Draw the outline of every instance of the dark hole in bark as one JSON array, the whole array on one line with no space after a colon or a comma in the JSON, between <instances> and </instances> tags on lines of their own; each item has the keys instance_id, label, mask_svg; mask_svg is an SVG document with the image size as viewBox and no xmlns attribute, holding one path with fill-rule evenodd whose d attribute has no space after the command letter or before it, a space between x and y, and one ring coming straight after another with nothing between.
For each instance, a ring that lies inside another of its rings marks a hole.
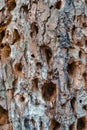
<instances>
[{"instance_id":1,"label":"dark hole in bark","mask_svg":"<svg viewBox=\"0 0 87 130\"><path fill-rule=\"evenodd\" d=\"M50 130L58 130L61 126L61 124L57 121L54 119L51 121L50 128Z\"/></svg>"},{"instance_id":2,"label":"dark hole in bark","mask_svg":"<svg viewBox=\"0 0 87 130\"><path fill-rule=\"evenodd\" d=\"M59 38L60 38L60 35L56 36Z\"/></svg>"},{"instance_id":3,"label":"dark hole in bark","mask_svg":"<svg viewBox=\"0 0 87 130\"><path fill-rule=\"evenodd\" d=\"M11 44L13 44L18 41L20 40L20 36L18 30L16 29L14 29L13 36L13 43Z\"/></svg>"},{"instance_id":4,"label":"dark hole in bark","mask_svg":"<svg viewBox=\"0 0 87 130\"><path fill-rule=\"evenodd\" d=\"M39 101L38 100L37 98L35 101L35 105L40 105Z\"/></svg>"},{"instance_id":5,"label":"dark hole in bark","mask_svg":"<svg viewBox=\"0 0 87 130\"><path fill-rule=\"evenodd\" d=\"M5 31L3 30L4 31L0 32L0 43L2 41L5 35Z\"/></svg>"},{"instance_id":6,"label":"dark hole in bark","mask_svg":"<svg viewBox=\"0 0 87 130\"><path fill-rule=\"evenodd\" d=\"M73 25L72 30L72 37L74 35L76 27L74 26L76 25Z\"/></svg>"},{"instance_id":7,"label":"dark hole in bark","mask_svg":"<svg viewBox=\"0 0 87 130\"><path fill-rule=\"evenodd\" d=\"M87 25L85 21L83 24L83 27L87 27Z\"/></svg>"},{"instance_id":8,"label":"dark hole in bark","mask_svg":"<svg viewBox=\"0 0 87 130\"><path fill-rule=\"evenodd\" d=\"M20 101L23 102L25 101L25 97L22 95L20 95Z\"/></svg>"},{"instance_id":9,"label":"dark hole in bark","mask_svg":"<svg viewBox=\"0 0 87 130\"><path fill-rule=\"evenodd\" d=\"M1 54L0 56L0 61L1 59Z\"/></svg>"},{"instance_id":10,"label":"dark hole in bark","mask_svg":"<svg viewBox=\"0 0 87 130\"><path fill-rule=\"evenodd\" d=\"M35 125L35 121L32 117L31 121L33 125L34 127Z\"/></svg>"},{"instance_id":11,"label":"dark hole in bark","mask_svg":"<svg viewBox=\"0 0 87 130\"><path fill-rule=\"evenodd\" d=\"M82 103L82 100L79 100L80 103Z\"/></svg>"},{"instance_id":12,"label":"dark hole in bark","mask_svg":"<svg viewBox=\"0 0 87 130\"><path fill-rule=\"evenodd\" d=\"M22 64L20 63L16 63L15 66L15 70L21 72L22 70Z\"/></svg>"},{"instance_id":13,"label":"dark hole in bark","mask_svg":"<svg viewBox=\"0 0 87 130\"><path fill-rule=\"evenodd\" d=\"M8 120L8 111L5 109L0 105L0 125L1 125L5 124Z\"/></svg>"},{"instance_id":14,"label":"dark hole in bark","mask_svg":"<svg viewBox=\"0 0 87 130\"><path fill-rule=\"evenodd\" d=\"M41 62L37 62L36 65L39 69L40 68L42 67L42 63Z\"/></svg>"},{"instance_id":15,"label":"dark hole in bark","mask_svg":"<svg viewBox=\"0 0 87 130\"><path fill-rule=\"evenodd\" d=\"M67 85L67 89L70 90L71 86L70 79L68 76Z\"/></svg>"},{"instance_id":16,"label":"dark hole in bark","mask_svg":"<svg viewBox=\"0 0 87 130\"><path fill-rule=\"evenodd\" d=\"M78 41L76 44L76 45L81 46L83 46L83 42Z\"/></svg>"},{"instance_id":17,"label":"dark hole in bark","mask_svg":"<svg viewBox=\"0 0 87 130\"><path fill-rule=\"evenodd\" d=\"M29 9L28 11L28 5L24 4L20 7L20 11L24 10L22 11L28 13Z\"/></svg>"},{"instance_id":18,"label":"dark hole in bark","mask_svg":"<svg viewBox=\"0 0 87 130\"><path fill-rule=\"evenodd\" d=\"M48 65L49 63L49 62L52 56L52 51L50 47L46 47L45 49L45 53L47 61Z\"/></svg>"},{"instance_id":19,"label":"dark hole in bark","mask_svg":"<svg viewBox=\"0 0 87 130\"><path fill-rule=\"evenodd\" d=\"M24 119L24 124L25 128L29 129L30 130L29 119L27 118Z\"/></svg>"},{"instance_id":20,"label":"dark hole in bark","mask_svg":"<svg viewBox=\"0 0 87 130\"><path fill-rule=\"evenodd\" d=\"M76 28L74 24L72 30L73 31L75 31L75 27Z\"/></svg>"},{"instance_id":21,"label":"dark hole in bark","mask_svg":"<svg viewBox=\"0 0 87 130\"><path fill-rule=\"evenodd\" d=\"M73 63L68 64L67 68L67 72L71 75L73 75L75 71L76 67L76 66L75 62L71 62Z\"/></svg>"},{"instance_id":22,"label":"dark hole in bark","mask_svg":"<svg viewBox=\"0 0 87 130\"><path fill-rule=\"evenodd\" d=\"M18 79L14 79L14 81L12 83L13 86L16 86Z\"/></svg>"},{"instance_id":23,"label":"dark hole in bark","mask_svg":"<svg viewBox=\"0 0 87 130\"><path fill-rule=\"evenodd\" d=\"M52 50L49 46L43 45L42 47L41 45L41 49L44 56L45 55L47 63L48 64L49 64L52 57Z\"/></svg>"},{"instance_id":24,"label":"dark hole in bark","mask_svg":"<svg viewBox=\"0 0 87 130\"><path fill-rule=\"evenodd\" d=\"M87 4L87 0L85 0L86 5Z\"/></svg>"},{"instance_id":25,"label":"dark hole in bark","mask_svg":"<svg viewBox=\"0 0 87 130\"><path fill-rule=\"evenodd\" d=\"M33 54L30 55L32 56L30 57L35 58L35 55Z\"/></svg>"},{"instance_id":26,"label":"dark hole in bark","mask_svg":"<svg viewBox=\"0 0 87 130\"><path fill-rule=\"evenodd\" d=\"M87 72L83 73L83 76L86 81L87 79L87 73L85 73Z\"/></svg>"},{"instance_id":27,"label":"dark hole in bark","mask_svg":"<svg viewBox=\"0 0 87 130\"><path fill-rule=\"evenodd\" d=\"M61 0L57 0L56 5L55 3L55 8L59 10L60 9L62 5L62 1Z\"/></svg>"},{"instance_id":28,"label":"dark hole in bark","mask_svg":"<svg viewBox=\"0 0 87 130\"><path fill-rule=\"evenodd\" d=\"M51 9L55 6L51 5L50 8Z\"/></svg>"},{"instance_id":29,"label":"dark hole in bark","mask_svg":"<svg viewBox=\"0 0 87 130\"><path fill-rule=\"evenodd\" d=\"M4 45L2 43L0 46L0 49L3 49L4 47Z\"/></svg>"},{"instance_id":30,"label":"dark hole in bark","mask_svg":"<svg viewBox=\"0 0 87 130\"><path fill-rule=\"evenodd\" d=\"M76 98L74 96L72 100L71 98L71 106L74 112L75 106Z\"/></svg>"},{"instance_id":31,"label":"dark hole in bark","mask_svg":"<svg viewBox=\"0 0 87 130\"><path fill-rule=\"evenodd\" d=\"M55 84L51 82L49 83L44 83L44 84L42 88L42 95L45 101L50 101L51 97L54 96L55 92L56 94L56 84Z\"/></svg>"},{"instance_id":32,"label":"dark hole in bark","mask_svg":"<svg viewBox=\"0 0 87 130\"><path fill-rule=\"evenodd\" d=\"M43 130L43 123L44 122L40 121L40 130Z\"/></svg>"},{"instance_id":33,"label":"dark hole in bark","mask_svg":"<svg viewBox=\"0 0 87 130\"><path fill-rule=\"evenodd\" d=\"M36 36L38 33L38 26L36 22L33 22L31 25L31 30L30 35L32 38Z\"/></svg>"},{"instance_id":34,"label":"dark hole in bark","mask_svg":"<svg viewBox=\"0 0 87 130\"><path fill-rule=\"evenodd\" d=\"M38 89L38 78L36 78L32 80L32 90L34 90Z\"/></svg>"},{"instance_id":35,"label":"dark hole in bark","mask_svg":"<svg viewBox=\"0 0 87 130\"><path fill-rule=\"evenodd\" d=\"M32 3L38 4L38 0L33 0Z\"/></svg>"},{"instance_id":36,"label":"dark hole in bark","mask_svg":"<svg viewBox=\"0 0 87 130\"><path fill-rule=\"evenodd\" d=\"M86 124L86 118L84 117L80 118L79 118L77 122L77 130L81 130L85 128Z\"/></svg>"},{"instance_id":37,"label":"dark hole in bark","mask_svg":"<svg viewBox=\"0 0 87 130\"><path fill-rule=\"evenodd\" d=\"M74 130L75 129L75 125L73 124L72 123L69 127L69 130Z\"/></svg>"},{"instance_id":38,"label":"dark hole in bark","mask_svg":"<svg viewBox=\"0 0 87 130\"><path fill-rule=\"evenodd\" d=\"M9 45L5 44L6 45L1 44L1 47L2 51L1 49L2 58L6 58L9 57L10 53L11 53L11 49Z\"/></svg>"},{"instance_id":39,"label":"dark hole in bark","mask_svg":"<svg viewBox=\"0 0 87 130\"><path fill-rule=\"evenodd\" d=\"M83 57L82 56L82 51L80 49L79 54L79 58Z\"/></svg>"},{"instance_id":40,"label":"dark hole in bark","mask_svg":"<svg viewBox=\"0 0 87 130\"><path fill-rule=\"evenodd\" d=\"M87 40L85 40L85 45L87 48Z\"/></svg>"},{"instance_id":41,"label":"dark hole in bark","mask_svg":"<svg viewBox=\"0 0 87 130\"><path fill-rule=\"evenodd\" d=\"M84 71L83 76L85 83L85 89L87 92L87 73L85 72Z\"/></svg>"},{"instance_id":42,"label":"dark hole in bark","mask_svg":"<svg viewBox=\"0 0 87 130\"><path fill-rule=\"evenodd\" d=\"M85 105L84 104L83 109L87 111L87 105Z\"/></svg>"},{"instance_id":43,"label":"dark hole in bark","mask_svg":"<svg viewBox=\"0 0 87 130\"><path fill-rule=\"evenodd\" d=\"M9 11L13 10L16 6L16 4L15 0L9 0L8 3L8 9Z\"/></svg>"}]
</instances>

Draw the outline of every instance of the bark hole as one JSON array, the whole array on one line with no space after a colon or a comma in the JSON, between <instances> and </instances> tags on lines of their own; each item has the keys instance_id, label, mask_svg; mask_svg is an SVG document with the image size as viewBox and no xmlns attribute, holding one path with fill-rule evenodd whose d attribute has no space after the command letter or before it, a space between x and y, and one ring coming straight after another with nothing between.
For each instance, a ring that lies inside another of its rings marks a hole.
<instances>
[{"instance_id":1,"label":"bark hole","mask_svg":"<svg viewBox=\"0 0 87 130\"><path fill-rule=\"evenodd\" d=\"M5 124L8 120L8 111L5 109L0 105L0 125L1 125Z\"/></svg>"},{"instance_id":2,"label":"bark hole","mask_svg":"<svg viewBox=\"0 0 87 130\"><path fill-rule=\"evenodd\" d=\"M25 128L30 129L29 120L30 119L26 118L24 120L24 124Z\"/></svg>"},{"instance_id":3,"label":"bark hole","mask_svg":"<svg viewBox=\"0 0 87 130\"><path fill-rule=\"evenodd\" d=\"M22 64L20 63L16 63L15 66L15 70L16 70L20 72L22 71Z\"/></svg>"},{"instance_id":4,"label":"bark hole","mask_svg":"<svg viewBox=\"0 0 87 130\"><path fill-rule=\"evenodd\" d=\"M82 103L82 100L79 100L80 103Z\"/></svg>"},{"instance_id":5,"label":"bark hole","mask_svg":"<svg viewBox=\"0 0 87 130\"><path fill-rule=\"evenodd\" d=\"M87 4L87 0L85 0L86 5Z\"/></svg>"},{"instance_id":6,"label":"bark hole","mask_svg":"<svg viewBox=\"0 0 87 130\"><path fill-rule=\"evenodd\" d=\"M69 126L69 130L75 130L75 126L76 125L72 124Z\"/></svg>"},{"instance_id":7,"label":"bark hole","mask_svg":"<svg viewBox=\"0 0 87 130\"><path fill-rule=\"evenodd\" d=\"M3 49L4 48L4 44L1 44L0 47L0 49Z\"/></svg>"},{"instance_id":8,"label":"bark hole","mask_svg":"<svg viewBox=\"0 0 87 130\"><path fill-rule=\"evenodd\" d=\"M20 63L16 63L14 67L15 71L18 76L23 77L22 70L22 64Z\"/></svg>"},{"instance_id":9,"label":"bark hole","mask_svg":"<svg viewBox=\"0 0 87 130\"><path fill-rule=\"evenodd\" d=\"M1 33L0 31L0 43L2 41L5 35L5 31L3 29Z\"/></svg>"},{"instance_id":10,"label":"bark hole","mask_svg":"<svg viewBox=\"0 0 87 130\"><path fill-rule=\"evenodd\" d=\"M33 22L31 25L31 30L30 35L33 39L34 36L35 38L38 33L38 26L36 22Z\"/></svg>"},{"instance_id":11,"label":"bark hole","mask_svg":"<svg viewBox=\"0 0 87 130\"><path fill-rule=\"evenodd\" d=\"M83 46L83 42L82 41L78 41L76 44L76 45L81 46Z\"/></svg>"},{"instance_id":12,"label":"bark hole","mask_svg":"<svg viewBox=\"0 0 87 130\"><path fill-rule=\"evenodd\" d=\"M85 40L85 45L87 48L87 40Z\"/></svg>"},{"instance_id":13,"label":"bark hole","mask_svg":"<svg viewBox=\"0 0 87 130\"><path fill-rule=\"evenodd\" d=\"M44 122L40 121L40 130L43 130L43 123Z\"/></svg>"},{"instance_id":14,"label":"bark hole","mask_svg":"<svg viewBox=\"0 0 87 130\"><path fill-rule=\"evenodd\" d=\"M13 44L18 41L20 40L20 36L18 30L16 29L14 29L13 36L13 43L11 44Z\"/></svg>"},{"instance_id":15,"label":"bark hole","mask_svg":"<svg viewBox=\"0 0 87 130\"><path fill-rule=\"evenodd\" d=\"M84 104L83 109L87 111L87 105L85 105Z\"/></svg>"},{"instance_id":16,"label":"bark hole","mask_svg":"<svg viewBox=\"0 0 87 130\"><path fill-rule=\"evenodd\" d=\"M84 28L87 27L87 26L86 22L83 22L83 26Z\"/></svg>"},{"instance_id":17,"label":"bark hole","mask_svg":"<svg viewBox=\"0 0 87 130\"><path fill-rule=\"evenodd\" d=\"M79 118L77 122L77 130L81 130L85 129L86 125L86 117L81 117L83 118Z\"/></svg>"},{"instance_id":18,"label":"bark hole","mask_svg":"<svg viewBox=\"0 0 87 130\"><path fill-rule=\"evenodd\" d=\"M87 81L87 73L85 73L87 72L83 73L83 76L86 81Z\"/></svg>"},{"instance_id":19,"label":"bark hole","mask_svg":"<svg viewBox=\"0 0 87 130\"><path fill-rule=\"evenodd\" d=\"M38 88L38 78L34 78L36 79L33 79L32 84L32 90L37 90Z\"/></svg>"},{"instance_id":20,"label":"bark hole","mask_svg":"<svg viewBox=\"0 0 87 130\"><path fill-rule=\"evenodd\" d=\"M13 87L15 87L18 81L18 79L15 79L12 83Z\"/></svg>"},{"instance_id":21,"label":"bark hole","mask_svg":"<svg viewBox=\"0 0 87 130\"><path fill-rule=\"evenodd\" d=\"M55 96L56 90L56 84L55 84L51 82L49 83L45 83L42 88L42 95L45 101L50 101L53 96Z\"/></svg>"},{"instance_id":22,"label":"bark hole","mask_svg":"<svg viewBox=\"0 0 87 130\"><path fill-rule=\"evenodd\" d=\"M19 98L20 102L24 102L25 101L25 97L22 95L20 95L20 100Z\"/></svg>"},{"instance_id":23,"label":"bark hole","mask_svg":"<svg viewBox=\"0 0 87 130\"><path fill-rule=\"evenodd\" d=\"M28 13L28 5L24 4L20 7L20 11L22 11Z\"/></svg>"},{"instance_id":24,"label":"bark hole","mask_svg":"<svg viewBox=\"0 0 87 130\"><path fill-rule=\"evenodd\" d=\"M8 5L8 10L10 11L14 9L16 7L16 3L15 0L9 0L8 3L7 7Z\"/></svg>"},{"instance_id":25,"label":"bark hole","mask_svg":"<svg viewBox=\"0 0 87 130\"><path fill-rule=\"evenodd\" d=\"M33 126L35 126L35 120L33 118L30 120Z\"/></svg>"},{"instance_id":26,"label":"bark hole","mask_svg":"<svg viewBox=\"0 0 87 130\"><path fill-rule=\"evenodd\" d=\"M38 69L42 67L42 63L41 62L37 62L36 64L37 68Z\"/></svg>"},{"instance_id":27,"label":"bark hole","mask_svg":"<svg viewBox=\"0 0 87 130\"><path fill-rule=\"evenodd\" d=\"M79 54L79 58L83 57L82 56L82 51L80 49Z\"/></svg>"},{"instance_id":28,"label":"bark hole","mask_svg":"<svg viewBox=\"0 0 87 130\"><path fill-rule=\"evenodd\" d=\"M49 65L49 62L52 56L52 52L51 48L47 47L45 50L46 60L47 58L47 62Z\"/></svg>"},{"instance_id":29,"label":"bark hole","mask_svg":"<svg viewBox=\"0 0 87 130\"><path fill-rule=\"evenodd\" d=\"M41 48L46 58L47 64L49 64L52 57L52 49L48 46L41 46Z\"/></svg>"},{"instance_id":30,"label":"bark hole","mask_svg":"<svg viewBox=\"0 0 87 130\"><path fill-rule=\"evenodd\" d=\"M6 44L4 46L2 43L0 47L1 51L1 56L2 58L6 58L10 56L11 50L10 46Z\"/></svg>"},{"instance_id":31,"label":"bark hole","mask_svg":"<svg viewBox=\"0 0 87 130\"><path fill-rule=\"evenodd\" d=\"M85 73L87 72L83 73L83 75L85 83L85 89L87 92L87 73Z\"/></svg>"},{"instance_id":32,"label":"bark hole","mask_svg":"<svg viewBox=\"0 0 87 130\"><path fill-rule=\"evenodd\" d=\"M62 2L61 0L57 0L56 5L55 3L55 8L59 10L60 8L61 10Z\"/></svg>"},{"instance_id":33,"label":"bark hole","mask_svg":"<svg viewBox=\"0 0 87 130\"><path fill-rule=\"evenodd\" d=\"M67 70L70 75L73 75L75 71L76 67L76 66L75 62L73 62L69 64L68 63Z\"/></svg>"},{"instance_id":34,"label":"bark hole","mask_svg":"<svg viewBox=\"0 0 87 130\"><path fill-rule=\"evenodd\" d=\"M59 122L54 119L51 121L50 128L50 130L56 130L60 129L61 125Z\"/></svg>"},{"instance_id":35,"label":"bark hole","mask_svg":"<svg viewBox=\"0 0 87 130\"><path fill-rule=\"evenodd\" d=\"M76 98L74 96L73 99L71 101L71 106L73 110L74 112L75 110L75 106Z\"/></svg>"},{"instance_id":36,"label":"bark hole","mask_svg":"<svg viewBox=\"0 0 87 130\"><path fill-rule=\"evenodd\" d=\"M73 36L76 28L75 25L73 25L72 30L72 36Z\"/></svg>"},{"instance_id":37,"label":"bark hole","mask_svg":"<svg viewBox=\"0 0 87 130\"><path fill-rule=\"evenodd\" d=\"M30 57L35 58L35 55L33 54L30 55L32 56Z\"/></svg>"}]
</instances>

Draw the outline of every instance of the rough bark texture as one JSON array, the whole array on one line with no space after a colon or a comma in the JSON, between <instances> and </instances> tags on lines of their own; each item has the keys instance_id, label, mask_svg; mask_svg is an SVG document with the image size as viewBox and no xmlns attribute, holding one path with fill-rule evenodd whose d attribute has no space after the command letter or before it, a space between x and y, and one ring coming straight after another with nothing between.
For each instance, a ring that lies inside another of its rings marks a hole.
<instances>
[{"instance_id":1,"label":"rough bark texture","mask_svg":"<svg viewBox=\"0 0 87 130\"><path fill-rule=\"evenodd\" d=\"M0 130L87 130L87 66L87 0L0 0Z\"/></svg>"}]
</instances>

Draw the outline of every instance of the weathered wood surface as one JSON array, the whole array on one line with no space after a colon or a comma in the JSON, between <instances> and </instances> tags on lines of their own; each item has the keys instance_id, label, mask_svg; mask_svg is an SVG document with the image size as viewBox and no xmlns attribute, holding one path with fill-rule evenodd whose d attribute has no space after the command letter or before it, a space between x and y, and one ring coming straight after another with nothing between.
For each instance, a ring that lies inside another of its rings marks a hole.
<instances>
[{"instance_id":1,"label":"weathered wood surface","mask_svg":"<svg viewBox=\"0 0 87 130\"><path fill-rule=\"evenodd\" d=\"M0 0L0 130L87 130L87 0Z\"/></svg>"}]
</instances>

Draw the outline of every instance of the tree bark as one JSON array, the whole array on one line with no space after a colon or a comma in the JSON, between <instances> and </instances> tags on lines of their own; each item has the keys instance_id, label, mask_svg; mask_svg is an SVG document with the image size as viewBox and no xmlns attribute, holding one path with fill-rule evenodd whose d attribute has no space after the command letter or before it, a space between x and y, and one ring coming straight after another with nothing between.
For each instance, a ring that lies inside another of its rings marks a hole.
<instances>
[{"instance_id":1,"label":"tree bark","mask_svg":"<svg viewBox=\"0 0 87 130\"><path fill-rule=\"evenodd\" d=\"M87 130L87 0L0 0L0 130Z\"/></svg>"}]
</instances>

